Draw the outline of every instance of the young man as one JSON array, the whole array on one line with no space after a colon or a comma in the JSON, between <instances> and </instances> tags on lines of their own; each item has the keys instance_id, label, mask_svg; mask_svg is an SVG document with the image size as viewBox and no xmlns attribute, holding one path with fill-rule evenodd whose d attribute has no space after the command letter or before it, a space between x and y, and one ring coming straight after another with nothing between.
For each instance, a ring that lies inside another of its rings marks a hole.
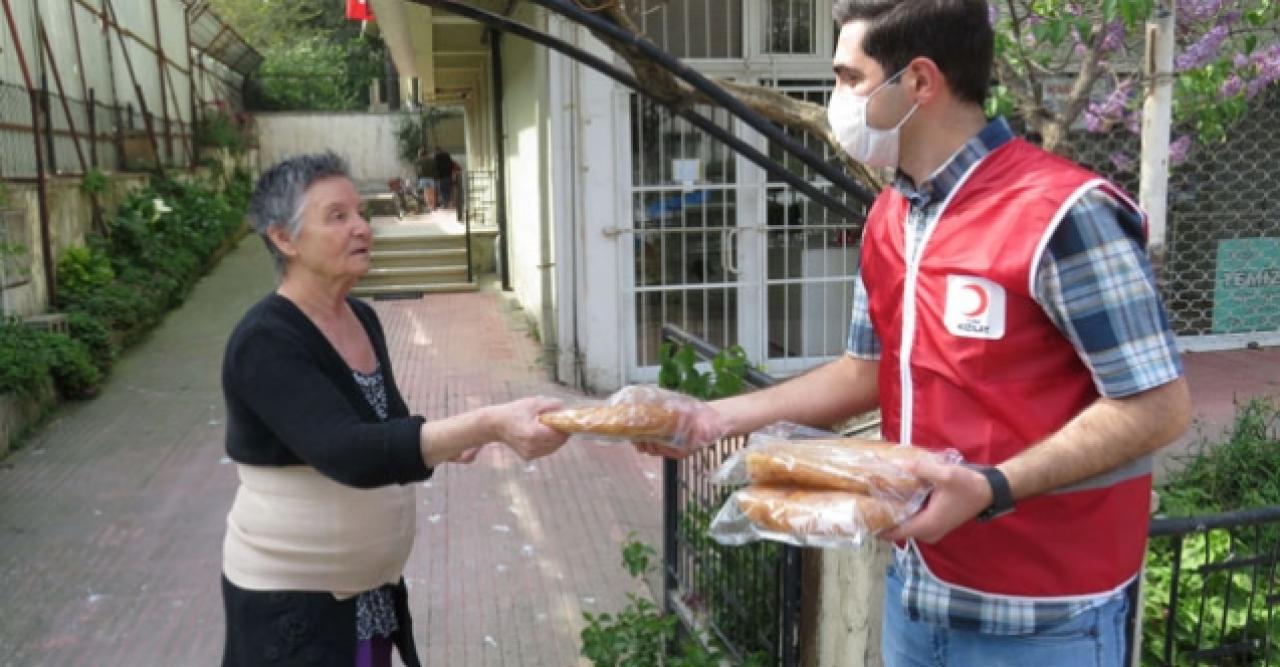
<instances>
[{"instance_id":1,"label":"young man","mask_svg":"<svg viewBox=\"0 0 1280 667\"><path fill-rule=\"evenodd\" d=\"M1187 428L1190 396L1146 255L1144 215L1123 192L1089 171L1014 137L1003 118L987 121L983 109L992 67L993 37L985 2L978 0L839 0L833 13L841 28L834 63L837 81L829 111L833 130L851 156L871 166L896 169L896 178L874 203L865 228L847 355L773 389L717 402L700 417L720 421L733 433L745 433L781 419L825 426L880 405L885 439L935 449L954 447L965 456L967 466L921 465L914 471L935 486L926 508L890 534L897 556L887 578L883 644L886 665L1121 665L1126 648L1124 590L1141 570L1147 532L1152 454Z\"/></svg>"}]
</instances>

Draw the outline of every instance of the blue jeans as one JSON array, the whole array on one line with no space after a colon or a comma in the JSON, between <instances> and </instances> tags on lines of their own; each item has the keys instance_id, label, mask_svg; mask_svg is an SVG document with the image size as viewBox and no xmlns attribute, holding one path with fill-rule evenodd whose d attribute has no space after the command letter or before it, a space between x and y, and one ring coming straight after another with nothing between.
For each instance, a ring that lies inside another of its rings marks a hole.
<instances>
[{"instance_id":1,"label":"blue jeans","mask_svg":"<svg viewBox=\"0 0 1280 667\"><path fill-rule=\"evenodd\" d=\"M1125 651L1125 626L1128 603L1124 596L1076 616L1056 626L1034 634L1007 636L952 629L909 619L902 603L902 580L892 566L886 581L882 645L884 665L891 667L1123 667Z\"/></svg>"}]
</instances>

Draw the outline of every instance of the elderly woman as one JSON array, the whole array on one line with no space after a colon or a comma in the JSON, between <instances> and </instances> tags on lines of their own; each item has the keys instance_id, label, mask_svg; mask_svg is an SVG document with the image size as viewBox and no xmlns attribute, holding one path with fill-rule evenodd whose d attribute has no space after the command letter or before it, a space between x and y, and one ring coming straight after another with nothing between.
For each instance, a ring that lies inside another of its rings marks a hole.
<instances>
[{"instance_id":1,"label":"elderly woman","mask_svg":"<svg viewBox=\"0 0 1280 667\"><path fill-rule=\"evenodd\" d=\"M415 536L415 483L429 478L436 466L449 461L468 462L485 442L503 441L525 460L547 455L564 443L564 436L537 423L537 414L558 407L556 400L531 398L429 422L409 412L395 382L383 332L374 310L347 294L370 266L371 228L358 211L360 199L341 159L330 153L291 158L261 176L248 215L274 258L281 277L278 288L250 309L230 337L224 357L223 385L227 409L227 452L238 465L241 483L228 519L224 545L223 588L227 633L223 665L305 664L348 667L390 665L393 645L406 665L418 665L402 573Z\"/></svg>"}]
</instances>

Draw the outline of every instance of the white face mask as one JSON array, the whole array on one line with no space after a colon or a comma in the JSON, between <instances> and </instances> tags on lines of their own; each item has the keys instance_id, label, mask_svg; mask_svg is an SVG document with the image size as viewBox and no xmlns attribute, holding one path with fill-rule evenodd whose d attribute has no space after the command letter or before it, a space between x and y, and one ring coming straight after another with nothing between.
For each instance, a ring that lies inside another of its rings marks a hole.
<instances>
[{"instance_id":1,"label":"white face mask","mask_svg":"<svg viewBox=\"0 0 1280 667\"><path fill-rule=\"evenodd\" d=\"M893 82L904 73L905 68L888 79L866 96L856 95L849 86L838 87L832 95L828 110L828 120L839 143L852 158L865 165L875 168L897 168L899 164L900 130L919 107L915 104L897 125L888 130L869 127L867 123L867 111L870 100L883 88Z\"/></svg>"}]
</instances>

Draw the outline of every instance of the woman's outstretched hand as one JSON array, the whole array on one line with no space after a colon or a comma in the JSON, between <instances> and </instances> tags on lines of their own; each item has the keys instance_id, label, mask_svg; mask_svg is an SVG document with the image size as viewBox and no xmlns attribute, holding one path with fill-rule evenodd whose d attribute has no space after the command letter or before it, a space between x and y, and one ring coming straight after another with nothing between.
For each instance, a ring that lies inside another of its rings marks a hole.
<instances>
[{"instance_id":1,"label":"woman's outstretched hand","mask_svg":"<svg viewBox=\"0 0 1280 667\"><path fill-rule=\"evenodd\" d=\"M544 457L556 451L567 439L567 435L543 425L537 418L540 414L562 408L561 400L540 396L527 398L492 407L492 416L496 438L504 443L514 452L526 461Z\"/></svg>"}]
</instances>

